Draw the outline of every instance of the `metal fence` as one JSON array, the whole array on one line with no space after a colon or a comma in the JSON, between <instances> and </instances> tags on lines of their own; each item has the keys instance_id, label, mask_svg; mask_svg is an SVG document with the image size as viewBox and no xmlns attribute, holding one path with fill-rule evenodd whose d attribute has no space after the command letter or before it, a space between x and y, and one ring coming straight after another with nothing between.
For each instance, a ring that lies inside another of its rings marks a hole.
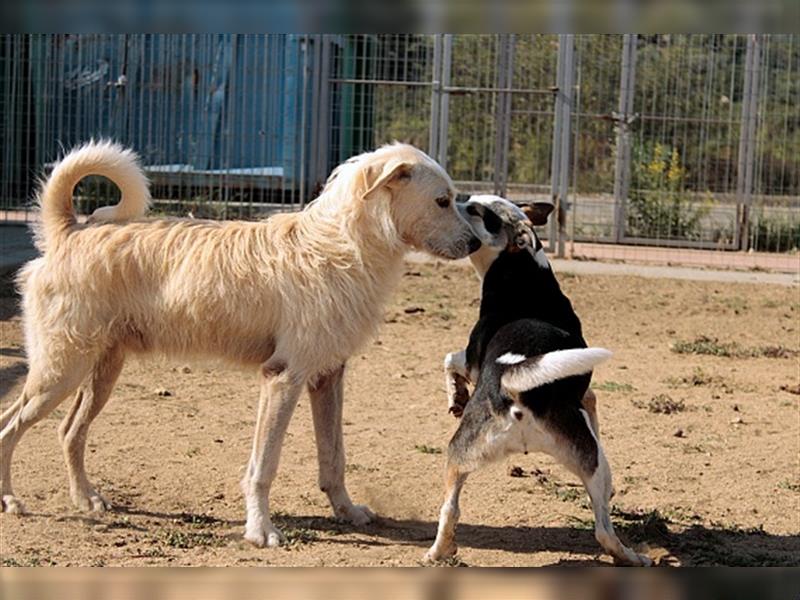
<instances>
[{"instance_id":1,"label":"metal fence","mask_svg":"<svg viewBox=\"0 0 800 600\"><path fill-rule=\"evenodd\" d=\"M65 148L91 137L109 136L134 147L142 156L153 185L157 210L217 217L253 217L268 211L300 208L316 194L332 166L352 155L395 139L417 144L442 163L465 192L491 190L521 201L552 201L558 210L545 234L552 248L562 251L566 240L730 249L789 250L800 247L800 35L669 35L8 35L0 37L0 100L3 147L0 153L0 206L6 219L25 217L36 175ZM78 194L85 210L108 198L110 185L88 182Z\"/></svg>"}]
</instances>

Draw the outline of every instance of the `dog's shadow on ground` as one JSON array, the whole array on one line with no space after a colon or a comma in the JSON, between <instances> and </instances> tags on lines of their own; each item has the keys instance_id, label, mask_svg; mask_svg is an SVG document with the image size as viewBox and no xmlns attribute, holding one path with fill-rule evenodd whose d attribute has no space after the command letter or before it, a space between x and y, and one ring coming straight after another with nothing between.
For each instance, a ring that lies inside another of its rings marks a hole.
<instances>
[{"instance_id":1,"label":"dog's shadow on ground","mask_svg":"<svg viewBox=\"0 0 800 600\"><path fill-rule=\"evenodd\" d=\"M617 531L624 540L638 549L656 557L657 562L665 566L678 564L686 566L714 565L725 566L796 566L800 550L800 535L774 535L759 529L728 528L695 524L684 526L674 524L657 512L633 513L617 511L614 518ZM460 523L457 532L457 541L460 547L504 551L514 553L569 552L601 558L602 552L594 536L594 531L585 527L546 527L516 526L502 527L465 523ZM434 540L437 526L435 522L381 518L367 530L382 538L428 547ZM598 565L601 561L588 559L561 560L558 565ZM305 525L313 528L313 521Z\"/></svg>"},{"instance_id":2,"label":"dog's shadow on ground","mask_svg":"<svg viewBox=\"0 0 800 600\"><path fill-rule=\"evenodd\" d=\"M704 566L794 566L800 553L800 535L774 535L759 529L745 529L698 525L676 525L655 511L647 513L615 511L615 528L623 539L641 551L645 551L661 565ZM607 560L601 561L603 554L591 528L562 526L552 527L513 526L503 527L466 523L460 523L457 532L458 545L464 549L499 550L519 554L533 554L541 552L572 553L586 557L563 559L553 564L559 566L584 566L608 564ZM331 518L316 516L297 516L278 513L272 518L290 539L299 535L312 539L309 543L326 543L388 546L398 544L418 547L420 559L435 537L438 523L382 517L362 528L356 528ZM115 509L121 513L196 525L218 526L240 529L245 525L242 520L224 520L200 514L152 512L129 507Z\"/></svg>"},{"instance_id":3,"label":"dog's shadow on ground","mask_svg":"<svg viewBox=\"0 0 800 600\"><path fill-rule=\"evenodd\" d=\"M615 517L618 533L636 548L656 556L661 565L679 564L686 566L714 565L725 566L795 566L800 552L800 535L773 535L758 529L711 527L697 524L686 527L674 526L668 520L657 513L624 513L618 511ZM594 560L588 558L562 560L555 564L560 566L573 565L584 566L601 564L602 552L592 529L577 527L546 527L516 526L502 527L465 523L458 525L457 541L461 548L500 550L513 553L568 552L598 557ZM379 541L409 544L419 546L422 554L435 538L437 524L433 522L379 518L375 523L365 527L364 533L375 535ZM339 532L343 526L331 520L317 517L286 517L286 523L291 526L309 529L332 529Z\"/></svg>"},{"instance_id":4,"label":"dog's shadow on ground","mask_svg":"<svg viewBox=\"0 0 800 600\"><path fill-rule=\"evenodd\" d=\"M19 380L27 374L27 365L23 362L18 362L9 364L4 360L0 360L1 363L0 368L0 401L4 401L12 388L16 385ZM7 356L2 353L0 349L0 356ZM11 398L12 402L16 398Z\"/></svg>"},{"instance_id":5,"label":"dog's shadow on ground","mask_svg":"<svg viewBox=\"0 0 800 600\"><path fill-rule=\"evenodd\" d=\"M0 400L4 400L12 388L16 385L17 381L27 373L27 366L25 362L25 354L21 347L0 347Z\"/></svg>"},{"instance_id":6,"label":"dog's shadow on ground","mask_svg":"<svg viewBox=\"0 0 800 600\"><path fill-rule=\"evenodd\" d=\"M21 378L27 373L27 366L25 360L25 352L21 347L5 346L0 347L0 401L5 400L8 393ZM9 294L4 294L3 282L0 278L0 323L4 324L19 312L19 306L16 298L6 298Z\"/></svg>"}]
</instances>

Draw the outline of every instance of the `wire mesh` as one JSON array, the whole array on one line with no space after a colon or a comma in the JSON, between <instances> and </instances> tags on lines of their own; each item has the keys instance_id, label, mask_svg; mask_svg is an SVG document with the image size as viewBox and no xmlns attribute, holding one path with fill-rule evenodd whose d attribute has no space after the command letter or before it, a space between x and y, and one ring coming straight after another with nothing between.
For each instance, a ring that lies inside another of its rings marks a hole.
<instances>
[{"instance_id":1,"label":"wire mesh","mask_svg":"<svg viewBox=\"0 0 800 600\"><path fill-rule=\"evenodd\" d=\"M0 204L7 212L27 209L37 174L44 172L65 150L93 138L111 138L137 150L152 184L156 211L168 213L190 211L212 217L244 217L263 209L299 207L303 201L305 147L309 136L306 116L309 99L309 39L305 36L269 35L191 35L55 35L5 36L0 40L4 139ZM93 180L81 185L76 195L79 209L85 211L114 197L114 187Z\"/></svg>"},{"instance_id":2,"label":"wire mesh","mask_svg":"<svg viewBox=\"0 0 800 600\"><path fill-rule=\"evenodd\" d=\"M800 245L800 35L575 35L574 62L559 65L571 74L569 122L561 124L557 112L559 49L565 38L555 35L456 35L392 34L370 35L0 35L0 210L3 221L28 218L36 179L67 149L91 138L110 137L139 151L153 186L156 211L219 218L249 218L275 210L296 210L315 196L333 166L353 155L397 139L429 151L444 164L463 192L502 190L516 201L553 201L554 131L568 131L569 192L564 231L573 242L610 242L723 249L746 248L782 253ZM115 199L115 186L96 179L84 181L75 195L83 213Z\"/></svg>"}]
</instances>

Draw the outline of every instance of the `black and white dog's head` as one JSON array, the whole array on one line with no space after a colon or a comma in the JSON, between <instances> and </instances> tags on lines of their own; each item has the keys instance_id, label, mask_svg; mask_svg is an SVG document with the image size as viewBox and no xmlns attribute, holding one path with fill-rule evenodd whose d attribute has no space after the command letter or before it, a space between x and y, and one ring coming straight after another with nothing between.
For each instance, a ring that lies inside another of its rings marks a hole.
<instances>
[{"instance_id":1,"label":"black and white dog's head","mask_svg":"<svg viewBox=\"0 0 800 600\"><path fill-rule=\"evenodd\" d=\"M504 251L513 252L526 251L531 253L542 268L550 268L541 243L533 229L533 225L544 225L553 206L546 203L539 203L520 206L504 198L493 195L473 195L458 208L482 243L481 248L469 257L481 278L500 253Z\"/></svg>"}]
</instances>

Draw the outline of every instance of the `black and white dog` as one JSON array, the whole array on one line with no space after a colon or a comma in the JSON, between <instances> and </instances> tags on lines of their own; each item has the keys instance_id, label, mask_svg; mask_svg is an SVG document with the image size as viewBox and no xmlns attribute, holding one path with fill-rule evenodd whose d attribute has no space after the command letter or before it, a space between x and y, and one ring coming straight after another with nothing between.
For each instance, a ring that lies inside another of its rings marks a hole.
<instances>
[{"instance_id":1,"label":"black and white dog","mask_svg":"<svg viewBox=\"0 0 800 600\"><path fill-rule=\"evenodd\" d=\"M612 494L611 472L599 441L593 394L587 394L593 367L612 355L603 348L587 348L580 322L568 299L562 292L531 224L543 224L549 211L536 206L525 212L505 199L494 196L472 196L467 202L464 211L485 246L471 257L474 266L483 280L480 317L472 331L466 351L450 354L445 362L450 411L463 418L449 444L445 480L445 493L436 540L425 557L430 562L454 555L457 549L454 539L459 512L459 495L468 473L513 453L539 451L553 456L581 479L591 499L595 517L595 535L600 544L618 563L649 566L653 562L622 544L615 533L609 515L609 501ZM467 382L475 383L473 394L468 396Z\"/></svg>"}]
</instances>

